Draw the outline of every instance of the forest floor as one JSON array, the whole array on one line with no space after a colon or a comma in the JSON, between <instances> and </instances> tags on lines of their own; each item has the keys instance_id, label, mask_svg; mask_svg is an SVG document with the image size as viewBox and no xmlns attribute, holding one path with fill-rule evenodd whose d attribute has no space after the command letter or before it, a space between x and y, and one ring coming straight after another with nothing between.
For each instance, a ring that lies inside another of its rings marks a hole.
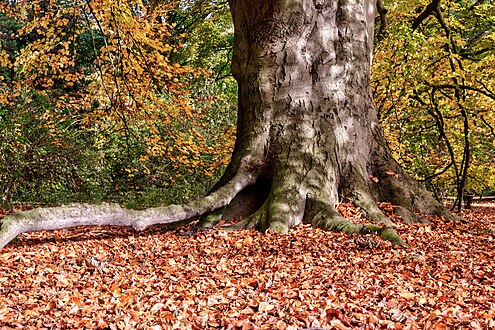
<instances>
[{"instance_id":1,"label":"forest floor","mask_svg":"<svg viewBox=\"0 0 495 330\"><path fill-rule=\"evenodd\" d=\"M25 329L257 329L418 329L495 329L495 203L481 203L462 214L469 222L451 222L429 216L431 224L397 225L397 230L411 248L395 247L374 236L356 236L313 229L304 225L297 226L287 235L249 231L226 232L222 230L203 231L187 236L177 235L185 230L166 231L158 226L140 233L127 228L109 227L89 227L25 234L17 241L0 250L0 329L20 328ZM355 222L363 222L361 214L350 205L340 205L340 212ZM382 204L382 209L392 217L390 205Z\"/></svg>"}]
</instances>

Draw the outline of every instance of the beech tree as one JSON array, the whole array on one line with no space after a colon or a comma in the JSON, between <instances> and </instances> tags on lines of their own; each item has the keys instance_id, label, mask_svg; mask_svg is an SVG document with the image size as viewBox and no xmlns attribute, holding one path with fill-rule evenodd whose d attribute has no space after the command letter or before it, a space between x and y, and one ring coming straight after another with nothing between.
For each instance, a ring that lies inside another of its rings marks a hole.
<instances>
[{"instance_id":1,"label":"beech tree","mask_svg":"<svg viewBox=\"0 0 495 330\"><path fill-rule=\"evenodd\" d=\"M416 212L453 217L450 213L423 188L406 174L392 157L379 125L370 87L370 67L372 58L375 12L375 0L343 0L339 1L317 0L229 0L234 26L234 52L231 71L238 83L238 117L236 142L231 160L223 176L207 196L181 205L171 205L139 211L124 209L117 205L75 205L36 209L9 215L4 218L0 234L0 248L22 232L57 229L83 225L107 225L130 226L140 231L151 225L183 222L195 217L203 217L198 226L211 228L221 219L239 219L231 228L252 228L287 233L290 227L302 223L309 223L319 228L363 234L375 233L395 244L408 245L397 235L392 222L378 209L377 202L389 202L396 206L396 211L406 222L425 221ZM357 225L346 220L336 211L335 204L350 200L360 207L373 224Z\"/></svg>"}]
</instances>

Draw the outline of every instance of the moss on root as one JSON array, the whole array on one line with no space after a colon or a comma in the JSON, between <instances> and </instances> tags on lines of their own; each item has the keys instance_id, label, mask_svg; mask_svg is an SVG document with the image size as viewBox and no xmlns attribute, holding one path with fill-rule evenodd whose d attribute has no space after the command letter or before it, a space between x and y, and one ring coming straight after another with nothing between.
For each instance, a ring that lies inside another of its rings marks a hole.
<instances>
[{"instance_id":1,"label":"moss on root","mask_svg":"<svg viewBox=\"0 0 495 330\"><path fill-rule=\"evenodd\" d=\"M270 223L269 229L278 233L283 234L287 234L289 231L289 227L285 224L281 222L275 222L271 224Z\"/></svg>"},{"instance_id":2,"label":"moss on root","mask_svg":"<svg viewBox=\"0 0 495 330\"><path fill-rule=\"evenodd\" d=\"M315 227L326 230L330 230L349 233L347 234L358 234L362 235L371 234L375 234L379 236L383 239L389 241L394 245L408 247L407 243L403 240L391 226L372 224L367 224L365 225L353 223L345 219L331 206L326 203L313 200L309 202L305 217L307 222L311 223Z\"/></svg>"},{"instance_id":3,"label":"moss on root","mask_svg":"<svg viewBox=\"0 0 495 330\"><path fill-rule=\"evenodd\" d=\"M327 229L338 231L345 232L349 234L357 234L364 235L375 234L379 236L383 239L389 241L394 245L408 247L408 245L397 233L392 227L385 227L377 225L372 224L368 224L364 225L352 223L344 219L345 220L340 219L336 220L329 219L327 223L328 224Z\"/></svg>"}]
</instances>

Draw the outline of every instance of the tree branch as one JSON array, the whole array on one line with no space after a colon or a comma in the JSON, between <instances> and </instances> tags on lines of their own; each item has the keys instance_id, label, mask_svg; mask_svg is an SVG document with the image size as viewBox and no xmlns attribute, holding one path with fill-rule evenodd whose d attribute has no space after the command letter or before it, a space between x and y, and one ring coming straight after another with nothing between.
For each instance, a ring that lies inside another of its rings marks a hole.
<instances>
[{"instance_id":1,"label":"tree branch","mask_svg":"<svg viewBox=\"0 0 495 330\"><path fill-rule=\"evenodd\" d=\"M414 22L413 21L412 29L415 30L421 25L423 21L436 11L439 5L440 1L441 0L433 0L432 2L428 4L424 11L420 13L420 15L416 18Z\"/></svg>"},{"instance_id":2,"label":"tree branch","mask_svg":"<svg viewBox=\"0 0 495 330\"><path fill-rule=\"evenodd\" d=\"M487 36L495 31L495 26L492 26L490 27L481 33L478 34L469 39L466 43L463 48L466 50L483 38Z\"/></svg>"},{"instance_id":3,"label":"tree branch","mask_svg":"<svg viewBox=\"0 0 495 330\"><path fill-rule=\"evenodd\" d=\"M377 0L376 7L377 7L377 11L379 15L380 19L380 25L378 35L378 37L382 39L383 38L387 35L387 28L388 26L387 15L388 10L385 8L382 0Z\"/></svg>"},{"instance_id":4,"label":"tree branch","mask_svg":"<svg viewBox=\"0 0 495 330\"><path fill-rule=\"evenodd\" d=\"M489 90L486 90L486 91L476 87L470 86L463 84L432 84L426 81L423 81L424 84L430 87L432 87L438 89L459 89L468 90L472 91L477 92L491 99L495 100L495 93ZM487 88L484 85L485 89Z\"/></svg>"}]
</instances>

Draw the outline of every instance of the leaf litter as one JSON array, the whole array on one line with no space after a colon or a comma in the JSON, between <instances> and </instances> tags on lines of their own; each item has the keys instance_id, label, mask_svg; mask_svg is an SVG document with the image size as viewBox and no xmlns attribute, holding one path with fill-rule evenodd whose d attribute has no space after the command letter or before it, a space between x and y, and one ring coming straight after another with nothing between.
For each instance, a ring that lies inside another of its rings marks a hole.
<instances>
[{"instance_id":1,"label":"leaf litter","mask_svg":"<svg viewBox=\"0 0 495 330\"><path fill-rule=\"evenodd\" d=\"M252 329L495 329L495 204L483 203L462 214L469 222L453 222L429 216L430 224L403 225L396 218L397 230L411 248L395 247L375 236L351 236L343 233L327 232L304 225L295 226L286 236L270 232L262 233L248 230L229 232L223 230L199 231L192 235L180 236L178 231L168 231L158 227L139 233L128 228L112 227L84 227L58 231L23 234L18 241L0 250L0 329L11 329ZM342 204L338 211L356 223L365 221L359 210L348 204ZM382 203L381 208L390 217L394 218L392 205Z\"/></svg>"}]
</instances>

